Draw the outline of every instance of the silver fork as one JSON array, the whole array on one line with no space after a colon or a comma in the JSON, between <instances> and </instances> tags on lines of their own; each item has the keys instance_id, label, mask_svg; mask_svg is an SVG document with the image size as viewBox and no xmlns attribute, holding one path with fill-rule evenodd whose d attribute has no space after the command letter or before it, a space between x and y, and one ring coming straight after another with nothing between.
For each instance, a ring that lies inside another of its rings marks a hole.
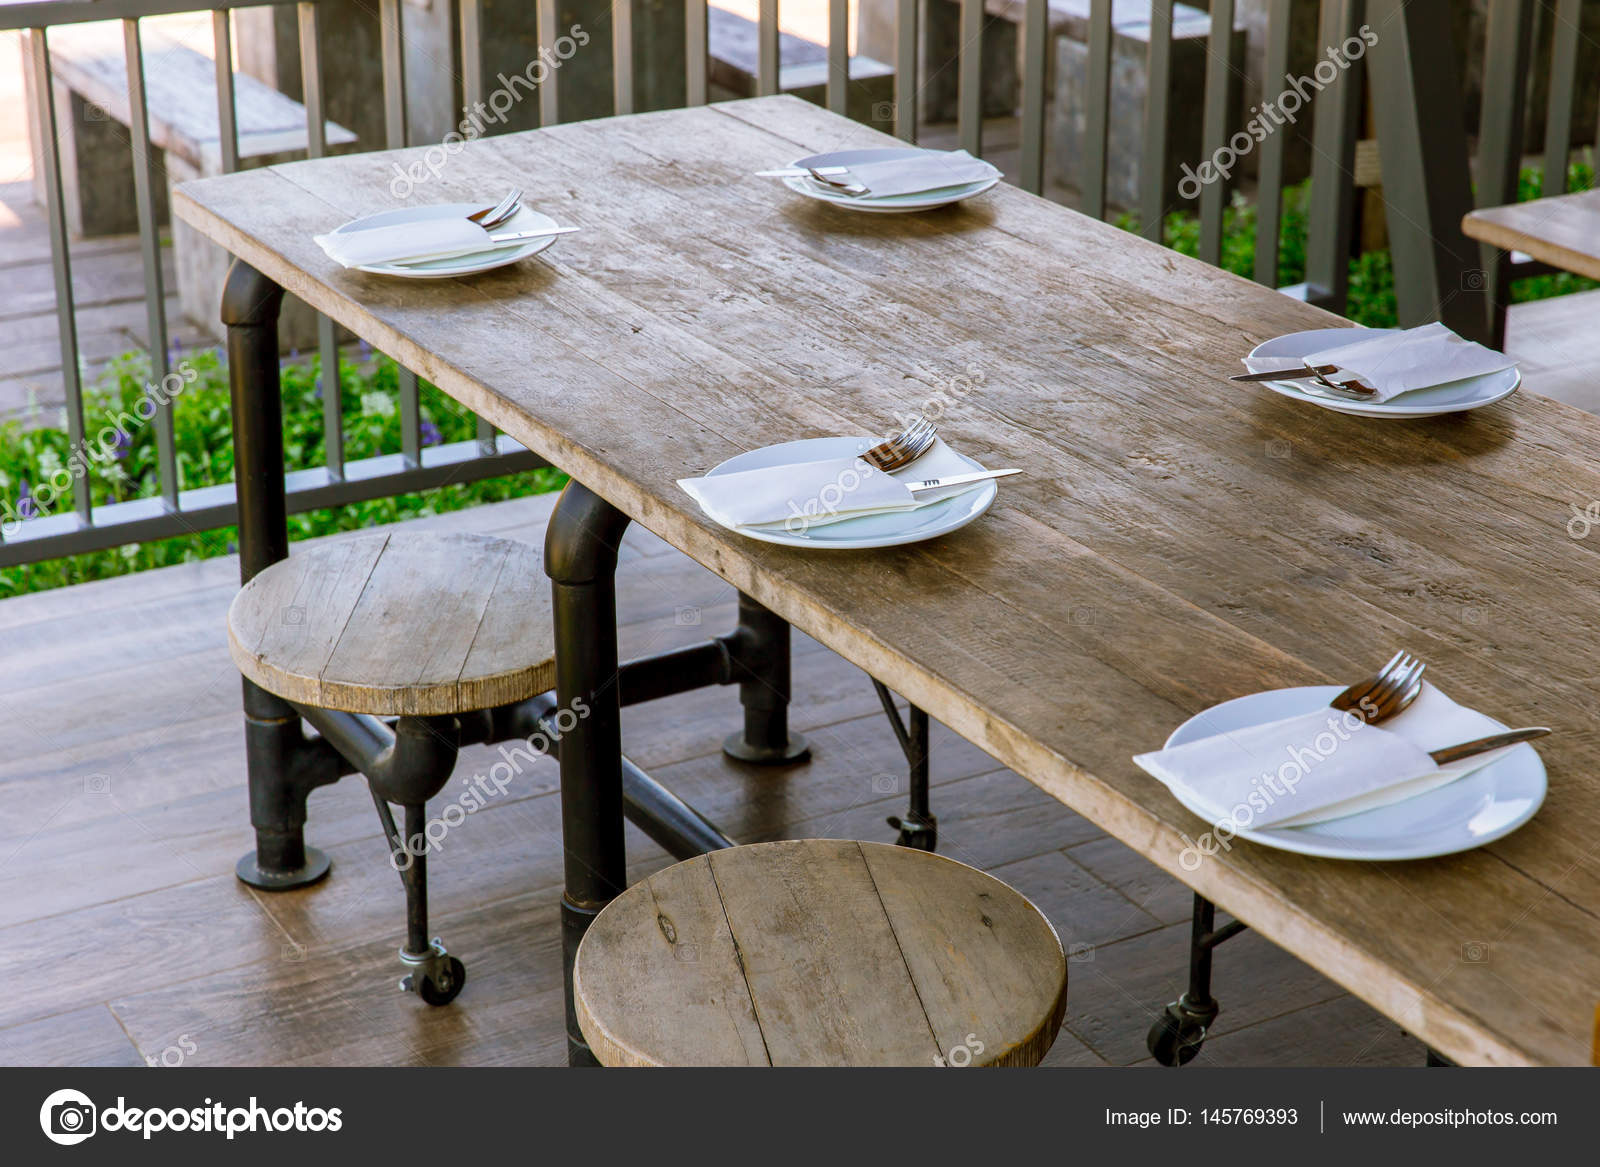
<instances>
[{"instance_id":1,"label":"silver fork","mask_svg":"<svg viewBox=\"0 0 1600 1167\"><path fill-rule=\"evenodd\" d=\"M1396 715L1410 705L1420 693L1425 664L1405 651L1400 651L1373 676L1347 688L1330 702L1330 708L1357 713L1368 723L1375 723Z\"/></svg>"},{"instance_id":2,"label":"silver fork","mask_svg":"<svg viewBox=\"0 0 1600 1167\"><path fill-rule=\"evenodd\" d=\"M871 447L858 456L880 471L891 472L908 465L931 447L937 435L937 428L924 417L918 415L898 433Z\"/></svg>"},{"instance_id":3,"label":"silver fork","mask_svg":"<svg viewBox=\"0 0 1600 1167\"><path fill-rule=\"evenodd\" d=\"M843 193L854 195L868 194L868 188L858 183L844 182L829 177L820 172L817 168L807 168L812 180L833 189L837 189Z\"/></svg>"},{"instance_id":4,"label":"silver fork","mask_svg":"<svg viewBox=\"0 0 1600 1167\"><path fill-rule=\"evenodd\" d=\"M515 188L491 208L467 215L468 219L488 230L503 223L520 209L520 201L523 193L521 189Z\"/></svg>"}]
</instances>

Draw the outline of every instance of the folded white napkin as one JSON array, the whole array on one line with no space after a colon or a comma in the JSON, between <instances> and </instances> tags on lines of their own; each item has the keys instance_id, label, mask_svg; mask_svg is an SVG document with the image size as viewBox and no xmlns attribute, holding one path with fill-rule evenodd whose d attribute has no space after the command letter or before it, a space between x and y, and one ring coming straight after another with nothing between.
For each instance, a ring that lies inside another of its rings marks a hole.
<instances>
[{"instance_id":1,"label":"folded white napkin","mask_svg":"<svg viewBox=\"0 0 1600 1167\"><path fill-rule=\"evenodd\" d=\"M987 179L997 172L989 163L973 157L965 150L946 152L929 150L913 157L860 164L849 167L846 178L866 187L873 198L918 193L962 185Z\"/></svg>"},{"instance_id":2,"label":"folded white napkin","mask_svg":"<svg viewBox=\"0 0 1600 1167\"><path fill-rule=\"evenodd\" d=\"M1478 770L1503 755L1509 746L1442 767L1432 761L1429 751L1499 733L1502 728L1488 717L1458 704L1427 682L1417 700L1403 712L1375 726L1329 708L1249 728L1224 733L1133 758L1139 766L1204 810L1213 823L1227 823L1235 830L1298 826L1343 817L1414 797Z\"/></svg>"},{"instance_id":3,"label":"folded white napkin","mask_svg":"<svg viewBox=\"0 0 1600 1167\"><path fill-rule=\"evenodd\" d=\"M1439 322L1323 349L1302 358L1270 357L1250 357L1243 360L1250 372L1289 371L1303 373L1307 366L1336 366L1339 371L1331 377L1338 380L1354 376L1378 392L1373 400L1382 402L1406 392L1497 372L1515 366L1515 361L1501 353L1461 337Z\"/></svg>"},{"instance_id":4,"label":"folded white napkin","mask_svg":"<svg viewBox=\"0 0 1600 1167\"><path fill-rule=\"evenodd\" d=\"M419 221L315 236L315 240L329 257L347 268L378 264L443 259L489 250L495 246L489 233L475 223L463 217Z\"/></svg>"},{"instance_id":5,"label":"folded white napkin","mask_svg":"<svg viewBox=\"0 0 1600 1167\"><path fill-rule=\"evenodd\" d=\"M780 529L799 535L814 527L866 515L913 510L976 488L983 483L911 493L902 483L973 471L939 438L927 452L903 469L887 475L854 456L679 480L677 484L694 498L708 516L727 526Z\"/></svg>"}]
</instances>

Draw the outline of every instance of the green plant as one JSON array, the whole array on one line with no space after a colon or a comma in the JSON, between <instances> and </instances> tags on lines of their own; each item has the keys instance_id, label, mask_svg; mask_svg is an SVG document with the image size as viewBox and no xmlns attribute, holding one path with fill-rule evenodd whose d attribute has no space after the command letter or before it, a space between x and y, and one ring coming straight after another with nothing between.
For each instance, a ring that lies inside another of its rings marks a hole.
<instances>
[{"instance_id":1,"label":"green plant","mask_svg":"<svg viewBox=\"0 0 1600 1167\"><path fill-rule=\"evenodd\" d=\"M142 351L114 359L85 393L85 441L90 469L83 478L95 506L155 496L159 492L158 451L154 426L139 419L138 407L149 391L150 363ZM184 490L232 481L233 461L226 366L220 349L197 349L170 353L170 366L182 372L183 385L173 398L171 416L179 488ZM290 538L306 538L558 489L566 480L558 471L545 469L290 516ZM0 598L231 553L235 547L235 529L223 528L0 570ZM352 359L340 359L344 457L352 461L400 449L396 364L362 346ZM27 517L41 515L40 484L68 465L75 454L64 426L26 426L15 420L0 425L0 502ZM291 470L324 464L320 360L291 355L281 370L286 463ZM476 420L458 403L424 382L420 394L423 441L428 445L471 439ZM71 496L52 501L48 514L72 506Z\"/></svg>"},{"instance_id":2,"label":"green plant","mask_svg":"<svg viewBox=\"0 0 1600 1167\"><path fill-rule=\"evenodd\" d=\"M1399 323L1392 260L1388 250L1367 252L1351 260L1345 315L1354 322L1371 327L1394 327ZM1283 189L1277 286L1292 285L1304 281L1310 188L1309 180ZM1224 215L1221 268L1252 278L1257 234L1257 207L1236 192ZM1600 287L1600 283L1565 272L1519 280L1512 285L1512 301L1525 302ZM1164 224L1166 244L1184 255L1198 256L1199 220L1192 212L1179 211L1168 214ZM1526 167L1519 172L1519 202L1540 196L1543 172L1537 167ZM1593 169L1580 161L1569 166L1568 190L1588 189L1593 184ZM1138 215L1130 213L1119 216L1115 225L1131 231L1139 230Z\"/></svg>"}]
</instances>

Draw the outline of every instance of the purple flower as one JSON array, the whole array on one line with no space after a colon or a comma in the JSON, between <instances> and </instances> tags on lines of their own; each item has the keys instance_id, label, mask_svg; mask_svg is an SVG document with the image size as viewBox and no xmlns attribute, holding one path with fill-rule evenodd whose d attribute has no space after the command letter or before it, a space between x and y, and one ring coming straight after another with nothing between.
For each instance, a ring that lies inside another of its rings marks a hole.
<instances>
[{"instance_id":1,"label":"purple flower","mask_svg":"<svg viewBox=\"0 0 1600 1167\"><path fill-rule=\"evenodd\" d=\"M17 514L24 519L36 518L37 512L36 504L31 493L30 483L25 479L21 479L17 505Z\"/></svg>"},{"instance_id":2,"label":"purple flower","mask_svg":"<svg viewBox=\"0 0 1600 1167\"><path fill-rule=\"evenodd\" d=\"M323 397L322 381L320 374L315 382L314 393L314 398L320 401Z\"/></svg>"},{"instance_id":3,"label":"purple flower","mask_svg":"<svg viewBox=\"0 0 1600 1167\"><path fill-rule=\"evenodd\" d=\"M112 448L116 460L120 461L126 459L131 451L131 436L127 431L118 429L116 440Z\"/></svg>"},{"instance_id":4,"label":"purple flower","mask_svg":"<svg viewBox=\"0 0 1600 1167\"><path fill-rule=\"evenodd\" d=\"M369 361L372 357L373 351L369 343L363 339L358 339L358 348L359 358L362 363Z\"/></svg>"},{"instance_id":5,"label":"purple flower","mask_svg":"<svg viewBox=\"0 0 1600 1167\"><path fill-rule=\"evenodd\" d=\"M299 351L297 347L292 347L288 359L291 362L296 362L299 358Z\"/></svg>"},{"instance_id":6,"label":"purple flower","mask_svg":"<svg viewBox=\"0 0 1600 1167\"><path fill-rule=\"evenodd\" d=\"M443 442L443 435L437 425L428 420L423 420L420 425L420 431L422 446L429 447L439 445Z\"/></svg>"}]
</instances>

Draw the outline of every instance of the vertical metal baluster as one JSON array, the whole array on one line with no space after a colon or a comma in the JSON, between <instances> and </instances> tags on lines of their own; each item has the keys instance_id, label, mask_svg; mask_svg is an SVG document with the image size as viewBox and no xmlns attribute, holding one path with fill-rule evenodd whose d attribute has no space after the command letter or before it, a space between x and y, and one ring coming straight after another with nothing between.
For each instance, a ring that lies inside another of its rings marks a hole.
<instances>
[{"instance_id":1,"label":"vertical metal baluster","mask_svg":"<svg viewBox=\"0 0 1600 1167\"><path fill-rule=\"evenodd\" d=\"M324 78L321 61L318 7L316 3L302 0L297 9L303 93L307 119L307 156L314 159L324 157L327 152ZM320 313L317 318L318 346L320 360L325 464L331 480L341 480L344 475L342 404L342 384L336 330L332 320Z\"/></svg>"},{"instance_id":2,"label":"vertical metal baluster","mask_svg":"<svg viewBox=\"0 0 1600 1167\"><path fill-rule=\"evenodd\" d=\"M781 82L779 60L779 0L759 0L758 17L758 49L757 96L777 95Z\"/></svg>"},{"instance_id":3,"label":"vertical metal baluster","mask_svg":"<svg viewBox=\"0 0 1600 1167\"><path fill-rule=\"evenodd\" d=\"M984 0L960 0L959 13L958 76L958 144L974 156L981 156L983 102L982 79L982 33L986 15Z\"/></svg>"},{"instance_id":4,"label":"vertical metal baluster","mask_svg":"<svg viewBox=\"0 0 1600 1167\"><path fill-rule=\"evenodd\" d=\"M827 74L825 90L826 109L841 115L847 114L849 71L849 0L828 0L829 34L827 49Z\"/></svg>"},{"instance_id":5,"label":"vertical metal baluster","mask_svg":"<svg viewBox=\"0 0 1600 1167\"><path fill-rule=\"evenodd\" d=\"M380 0L380 18L386 148L401 149L407 145L408 131L405 101L405 70L401 0ZM402 367L397 370L397 387L400 411L402 453L407 467L419 465L421 446L419 388L416 374L412 370ZM324 397L326 407L327 391L325 378Z\"/></svg>"},{"instance_id":6,"label":"vertical metal baluster","mask_svg":"<svg viewBox=\"0 0 1600 1167\"><path fill-rule=\"evenodd\" d=\"M1353 62L1347 71L1313 99L1313 154L1306 254L1306 299L1311 303L1342 314L1346 302L1355 195L1353 167L1362 109L1362 62ZM1363 0L1321 0L1318 45L1335 46L1358 33L1365 7ZM1392 35L1387 27L1379 36Z\"/></svg>"},{"instance_id":7,"label":"vertical metal baluster","mask_svg":"<svg viewBox=\"0 0 1600 1167\"><path fill-rule=\"evenodd\" d=\"M1112 0L1091 0L1088 48L1088 85L1084 147L1085 171L1083 183L1083 211L1096 219L1104 219L1109 130L1109 93L1112 40Z\"/></svg>"},{"instance_id":8,"label":"vertical metal baluster","mask_svg":"<svg viewBox=\"0 0 1600 1167\"><path fill-rule=\"evenodd\" d=\"M232 69L231 12L227 9L219 9L212 12L215 70L219 124L219 138L223 173L232 173L238 170L239 164L234 78Z\"/></svg>"},{"instance_id":9,"label":"vertical metal baluster","mask_svg":"<svg viewBox=\"0 0 1600 1167\"><path fill-rule=\"evenodd\" d=\"M459 36L462 65L461 91L464 111L470 114L483 99L482 19L481 12L481 0L460 0L459 17Z\"/></svg>"},{"instance_id":10,"label":"vertical metal baluster","mask_svg":"<svg viewBox=\"0 0 1600 1167\"><path fill-rule=\"evenodd\" d=\"M1047 0L1027 0L1023 25L1023 73L1021 135L1021 186L1032 193L1041 194L1044 183L1044 144L1046 117L1046 88L1049 8Z\"/></svg>"},{"instance_id":11,"label":"vertical metal baluster","mask_svg":"<svg viewBox=\"0 0 1600 1167\"><path fill-rule=\"evenodd\" d=\"M708 67L709 50L708 39L708 0L685 0L686 10L686 101L691 106L705 105L709 101Z\"/></svg>"},{"instance_id":12,"label":"vertical metal baluster","mask_svg":"<svg viewBox=\"0 0 1600 1167\"><path fill-rule=\"evenodd\" d=\"M1581 0L1559 0L1554 12L1554 21L1549 101L1547 111L1543 180L1540 194L1544 196L1564 194L1567 188L1567 169L1570 151L1574 90L1581 15Z\"/></svg>"},{"instance_id":13,"label":"vertical metal baluster","mask_svg":"<svg viewBox=\"0 0 1600 1167\"><path fill-rule=\"evenodd\" d=\"M611 0L613 74L614 114L621 115L633 113L635 104L634 93L632 0Z\"/></svg>"},{"instance_id":14,"label":"vertical metal baluster","mask_svg":"<svg viewBox=\"0 0 1600 1167\"><path fill-rule=\"evenodd\" d=\"M56 298L58 335L69 441L73 450L84 450L84 419L78 343L60 160L47 33L43 27L29 31L35 113L37 117L48 217L53 275ZM74 509L81 523L91 523L91 484L86 475L73 479Z\"/></svg>"},{"instance_id":15,"label":"vertical metal baluster","mask_svg":"<svg viewBox=\"0 0 1600 1167\"><path fill-rule=\"evenodd\" d=\"M1210 30L1207 43L1208 56L1203 98L1202 160L1214 157L1227 136L1228 97L1233 67L1231 58L1234 0L1212 0ZM1200 198L1200 229L1198 257L1211 265L1220 265L1223 219L1229 184L1218 175L1215 180L1202 186Z\"/></svg>"},{"instance_id":16,"label":"vertical metal baluster","mask_svg":"<svg viewBox=\"0 0 1600 1167\"><path fill-rule=\"evenodd\" d=\"M1144 237L1159 243L1164 241L1165 173L1172 48L1174 0L1152 0L1150 14L1147 83L1140 178L1140 230Z\"/></svg>"},{"instance_id":17,"label":"vertical metal baluster","mask_svg":"<svg viewBox=\"0 0 1600 1167\"><path fill-rule=\"evenodd\" d=\"M460 42L463 66L462 91L464 110L473 111L483 97L482 35L481 0L460 0ZM475 435L480 456L493 454L496 448L495 429L485 418L475 415ZM409 377L414 385L416 375L408 370L402 370L402 392L404 388L404 378ZM543 88L555 86L554 78L546 78Z\"/></svg>"},{"instance_id":18,"label":"vertical metal baluster","mask_svg":"<svg viewBox=\"0 0 1600 1167\"><path fill-rule=\"evenodd\" d=\"M163 180L158 174L150 140L142 47L138 18L124 18L123 23L137 217L140 225L140 244L146 292L147 325L151 373L150 386L162 386L169 372L164 288L159 233L155 210L156 183ZM180 486L176 462L171 400L158 406L152 418L156 439L160 494L168 509L177 510Z\"/></svg>"},{"instance_id":19,"label":"vertical metal baluster","mask_svg":"<svg viewBox=\"0 0 1600 1167\"><path fill-rule=\"evenodd\" d=\"M1257 232L1253 279L1269 287L1277 287L1280 245L1282 189L1284 153L1288 130L1280 127L1263 111L1255 115L1264 119L1269 131L1261 146L1258 179ZM1264 74L1261 111L1275 104L1287 88L1293 0L1268 0Z\"/></svg>"},{"instance_id":20,"label":"vertical metal baluster","mask_svg":"<svg viewBox=\"0 0 1600 1167\"><path fill-rule=\"evenodd\" d=\"M536 0L537 26L540 45L553 46L559 37L557 26L558 13L556 0ZM555 126L559 121L558 87L554 78L550 78L539 90L540 123L544 126Z\"/></svg>"},{"instance_id":21,"label":"vertical metal baluster","mask_svg":"<svg viewBox=\"0 0 1600 1167\"><path fill-rule=\"evenodd\" d=\"M1437 320L1470 340L1485 341L1491 334L1488 291L1477 245L1465 237L1460 224L1473 205L1467 134L1460 115L1462 96L1461 65L1452 46L1449 8L1442 4L1415 4L1402 0L1369 0L1370 27L1382 31L1370 50L1373 111L1379 144L1399 321L1406 326ZM1338 92L1348 94L1350 76Z\"/></svg>"},{"instance_id":22,"label":"vertical metal baluster","mask_svg":"<svg viewBox=\"0 0 1600 1167\"><path fill-rule=\"evenodd\" d=\"M1477 201L1479 206L1497 206L1517 201L1529 66L1532 54L1534 12L1532 0L1492 0L1486 28L1482 110L1478 130ZM1484 243L1479 249L1489 313L1489 345L1503 347L1512 273L1509 253Z\"/></svg>"},{"instance_id":23,"label":"vertical metal baluster","mask_svg":"<svg viewBox=\"0 0 1600 1167\"><path fill-rule=\"evenodd\" d=\"M917 136L918 94L918 45L920 0L897 0L896 15L896 50L894 92L894 133L905 141L915 143Z\"/></svg>"}]
</instances>

